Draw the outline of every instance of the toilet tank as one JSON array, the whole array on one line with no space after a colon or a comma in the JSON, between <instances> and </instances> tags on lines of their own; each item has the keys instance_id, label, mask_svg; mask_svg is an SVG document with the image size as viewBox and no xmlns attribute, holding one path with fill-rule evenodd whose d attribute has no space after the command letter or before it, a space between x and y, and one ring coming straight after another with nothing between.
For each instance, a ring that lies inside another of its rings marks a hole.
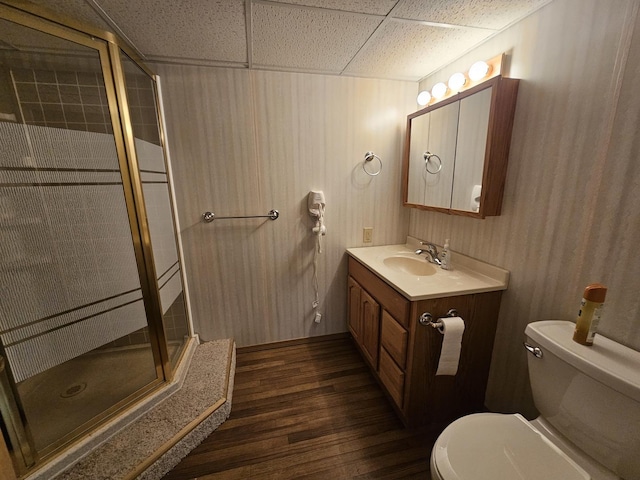
<instances>
[{"instance_id":1,"label":"toilet tank","mask_svg":"<svg viewBox=\"0 0 640 480\"><path fill-rule=\"evenodd\" d=\"M640 479L640 353L598 334L590 348L572 341L575 324L567 321L541 321L529 324L525 331L528 344L541 348L542 356L538 358L532 354L528 355L529 375L535 403L541 417L585 453L624 479Z\"/></svg>"}]
</instances>

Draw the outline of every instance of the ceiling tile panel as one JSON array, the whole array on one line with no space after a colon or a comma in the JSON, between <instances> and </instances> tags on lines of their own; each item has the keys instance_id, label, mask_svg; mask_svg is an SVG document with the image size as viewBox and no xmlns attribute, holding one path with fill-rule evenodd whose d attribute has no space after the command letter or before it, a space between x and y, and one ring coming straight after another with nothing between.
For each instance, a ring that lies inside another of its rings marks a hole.
<instances>
[{"instance_id":1,"label":"ceiling tile panel","mask_svg":"<svg viewBox=\"0 0 640 480\"><path fill-rule=\"evenodd\" d=\"M399 0L276 0L277 2L297 5L339 10L386 16Z\"/></svg>"},{"instance_id":2,"label":"ceiling tile panel","mask_svg":"<svg viewBox=\"0 0 640 480\"><path fill-rule=\"evenodd\" d=\"M435 0L431 1L417 0L401 0L393 15L393 17L417 20L494 29L502 29L514 21L531 13L551 0Z\"/></svg>"},{"instance_id":3,"label":"ceiling tile panel","mask_svg":"<svg viewBox=\"0 0 640 480\"><path fill-rule=\"evenodd\" d=\"M81 22L87 24L92 27L105 31L112 31L111 27L98 14L85 0L56 0L55 2L50 0L29 0L33 3L40 5L54 12Z\"/></svg>"},{"instance_id":4,"label":"ceiling tile panel","mask_svg":"<svg viewBox=\"0 0 640 480\"><path fill-rule=\"evenodd\" d=\"M401 21L388 21L357 55L345 72L350 75L380 77L413 80L418 80L454 59L493 33L491 30L481 30L458 28L446 28L429 26Z\"/></svg>"},{"instance_id":5,"label":"ceiling tile panel","mask_svg":"<svg viewBox=\"0 0 640 480\"><path fill-rule=\"evenodd\" d=\"M547 4L551 0L30 0L55 12L100 29L114 31L123 35L147 58L154 61L169 61L189 64L248 65L245 4L251 5L252 21L249 43L251 49L251 66L268 69L355 75L368 77L418 80L451 61L489 36ZM426 22L450 25L457 28L423 24ZM98 13L95 6L96 2L104 12ZM392 11L394 19L386 16Z\"/></svg>"},{"instance_id":6,"label":"ceiling tile panel","mask_svg":"<svg viewBox=\"0 0 640 480\"><path fill-rule=\"evenodd\" d=\"M247 62L244 0L200 0L178 1L138 0L97 0L101 6L143 54L147 56L208 60L223 62Z\"/></svg>"},{"instance_id":7,"label":"ceiling tile panel","mask_svg":"<svg viewBox=\"0 0 640 480\"><path fill-rule=\"evenodd\" d=\"M76 54L97 54L89 48L76 43L35 30L4 20L0 20L0 44L4 45L0 50L4 54L6 50L25 51L32 50L51 53L55 52L66 53L72 52ZM54 55L51 56L53 60Z\"/></svg>"},{"instance_id":8,"label":"ceiling tile panel","mask_svg":"<svg viewBox=\"0 0 640 480\"><path fill-rule=\"evenodd\" d=\"M337 73L343 69L381 22L383 18L351 13L319 9L310 9L257 3L252 6L252 38L253 48L252 53L253 65L262 67L309 70L330 73Z\"/></svg>"}]
</instances>

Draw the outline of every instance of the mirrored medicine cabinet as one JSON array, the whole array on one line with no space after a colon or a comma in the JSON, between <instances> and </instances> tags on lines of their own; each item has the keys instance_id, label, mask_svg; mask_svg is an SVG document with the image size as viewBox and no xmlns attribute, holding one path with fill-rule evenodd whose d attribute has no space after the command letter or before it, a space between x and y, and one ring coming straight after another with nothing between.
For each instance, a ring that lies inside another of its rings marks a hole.
<instances>
[{"instance_id":1,"label":"mirrored medicine cabinet","mask_svg":"<svg viewBox=\"0 0 640 480\"><path fill-rule=\"evenodd\" d=\"M451 214L480 218L500 215L519 80L507 78L498 75L474 87L411 114L407 118L406 140L403 161L403 202L405 206Z\"/></svg>"}]
</instances>

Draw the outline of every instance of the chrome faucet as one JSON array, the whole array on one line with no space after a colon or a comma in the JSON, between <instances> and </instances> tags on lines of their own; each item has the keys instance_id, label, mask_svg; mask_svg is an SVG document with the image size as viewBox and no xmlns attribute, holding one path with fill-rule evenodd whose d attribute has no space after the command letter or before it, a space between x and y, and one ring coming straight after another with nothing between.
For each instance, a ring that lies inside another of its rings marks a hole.
<instances>
[{"instance_id":1,"label":"chrome faucet","mask_svg":"<svg viewBox=\"0 0 640 480\"><path fill-rule=\"evenodd\" d=\"M423 249L421 248L416 250L415 253L417 255L421 255L426 252L426 260L437 265L442 266L442 263L439 257L439 254L435 245L431 243L420 241L421 245L427 247Z\"/></svg>"}]
</instances>

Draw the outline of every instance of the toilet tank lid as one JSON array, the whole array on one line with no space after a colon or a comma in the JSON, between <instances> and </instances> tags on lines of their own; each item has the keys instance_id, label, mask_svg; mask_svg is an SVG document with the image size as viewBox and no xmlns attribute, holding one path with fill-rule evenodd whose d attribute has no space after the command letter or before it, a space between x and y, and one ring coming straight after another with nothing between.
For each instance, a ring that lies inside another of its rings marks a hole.
<instances>
[{"instance_id":1,"label":"toilet tank lid","mask_svg":"<svg viewBox=\"0 0 640 480\"><path fill-rule=\"evenodd\" d=\"M547 350L588 376L633 399L640 403L640 352L620 344L600 334L596 334L593 346L586 346L579 344L572 339L575 326L574 322L555 320L535 322L528 324L525 330L525 335L544 351Z\"/></svg>"}]
</instances>

